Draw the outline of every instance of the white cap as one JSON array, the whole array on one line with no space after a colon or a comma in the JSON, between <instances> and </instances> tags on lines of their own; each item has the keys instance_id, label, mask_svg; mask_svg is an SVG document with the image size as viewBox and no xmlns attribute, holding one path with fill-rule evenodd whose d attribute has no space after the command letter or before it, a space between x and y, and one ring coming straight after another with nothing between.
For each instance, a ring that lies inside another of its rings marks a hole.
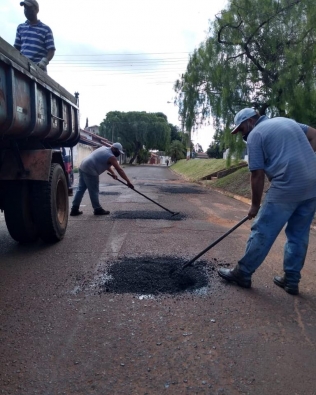
<instances>
[{"instance_id":1,"label":"white cap","mask_svg":"<svg viewBox=\"0 0 316 395\"><path fill-rule=\"evenodd\" d=\"M113 144L112 147L116 148L121 152L119 153L124 154L123 148L121 144L117 142Z\"/></svg>"},{"instance_id":2,"label":"white cap","mask_svg":"<svg viewBox=\"0 0 316 395\"><path fill-rule=\"evenodd\" d=\"M245 121L250 118L257 114L256 110L255 110L252 108L245 108L243 109L237 113L234 119L235 128L231 131L231 134L236 134L239 130L240 125Z\"/></svg>"}]
</instances>

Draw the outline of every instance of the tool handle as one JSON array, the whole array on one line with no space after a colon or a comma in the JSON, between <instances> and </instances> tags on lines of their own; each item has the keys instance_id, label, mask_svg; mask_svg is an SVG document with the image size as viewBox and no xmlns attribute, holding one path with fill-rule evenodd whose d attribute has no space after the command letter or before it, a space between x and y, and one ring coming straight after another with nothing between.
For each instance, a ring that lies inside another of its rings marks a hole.
<instances>
[{"instance_id":1,"label":"tool handle","mask_svg":"<svg viewBox=\"0 0 316 395\"><path fill-rule=\"evenodd\" d=\"M208 251L226 237L250 218L247 217L249 216L245 217L238 223L232 228L223 235L216 240L210 245L202 251L196 256L183 266L182 269L190 265L200 257Z\"/></svg>"},{"instance_id":2,"label":"tool handle","mask_svg":"<svg viewBox=\"0 0 316 395\"><path fill-rule=\"evenodd\" d=\"M155 201L138 191L135 188L132 190L144 197L160 207L172 214L176 214L165 207L161 205ZM124 182L117 178L117 182L118 181L127 186L128 186L128 184ZM110 173L106 173L109 175L113 178L114 178L112 174Z\"/></svg>"}]
</instances>

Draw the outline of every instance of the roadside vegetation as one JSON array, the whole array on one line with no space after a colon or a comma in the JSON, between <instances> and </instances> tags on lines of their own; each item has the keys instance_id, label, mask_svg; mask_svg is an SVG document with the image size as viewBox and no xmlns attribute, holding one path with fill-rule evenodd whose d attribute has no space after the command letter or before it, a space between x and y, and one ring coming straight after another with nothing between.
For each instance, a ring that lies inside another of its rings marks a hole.
<instances>
[{"instance_id":1,"label":"roadside vegetation","mask_svg":"<svg viewBox=\"0 0 316 395\"><path fill-rule=\"evenodd\" d=\"M181 160L171 166L171 170L185 178L187 180L193 182L198 182L206 187L219 189L226 193L233 195L237 195L249 199L251 198L250 175L248 167L244 167L235 171L233 173L221 178L210 180L202 180L203 178L210 174L227 169L226 159L204 159L198 160L194 159L192 160ZM265 191L269 188L269 183L266 178Z\"/></svg>"},{"instance_id":2,"label":"roadside vegetation","mask_svg":"<svg viewBox=\"0 0 316 395\"><path fill-rule=\"evenodd\" d=\"M228 147L229 153L241 158L245 145L239 135L230 135L235 114L244 107L254 107L261 115L289 117L312 126L316 124L315 112L316 98L316 28L315 21L316 13L315 0L229 0L225 8L210 22L208 36L190 57L186 70L174 86L177 96L175 101L179 108L179 114L186 131L190 132L202 124L208 124L212 119L216 138L221 143L211 147L213 156Z\"/></svg>"},{"instance_id":3,"label":"roadside vegetation","mask_svg":"<svg viewBox=\"0 0 316 395\"><path fill-rule=\"evenodd\" d=\"M172 165L172 170L186 178L189 181L198 181L207 176L215 172L222 170L226 168L226 159L195 159L187 160L183 159L178 161Z\"/></svg>"}]
</instances>

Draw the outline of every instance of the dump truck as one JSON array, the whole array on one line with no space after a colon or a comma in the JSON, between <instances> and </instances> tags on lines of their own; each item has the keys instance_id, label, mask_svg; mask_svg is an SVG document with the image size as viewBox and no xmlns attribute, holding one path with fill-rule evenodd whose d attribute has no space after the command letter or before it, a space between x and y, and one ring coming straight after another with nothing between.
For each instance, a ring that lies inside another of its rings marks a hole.
<instances>
[{"instance_id":1,"label":"dump truck","mask_svg":"<svg viewBox=\"0 0 316 395\"><path fill-rule=\"evenodd\" d=\"M78 143L80 136L78 95L71 94L12 46L0 37L0 209L3 213L8 231L13 239L21 243L33 242L39 239L49 243L58 241L63 239L67 228L69 211L69 196L71 192L69 175L63 157L63 150L66 146L71 149Z\"/></svg>"}]
</instances>

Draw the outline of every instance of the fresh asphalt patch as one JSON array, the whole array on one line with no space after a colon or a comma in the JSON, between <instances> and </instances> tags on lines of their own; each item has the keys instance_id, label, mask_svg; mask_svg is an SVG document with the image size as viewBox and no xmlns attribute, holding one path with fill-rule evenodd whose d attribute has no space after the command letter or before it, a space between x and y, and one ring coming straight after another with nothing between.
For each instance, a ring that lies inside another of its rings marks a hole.
<instances>
[{"instance_id":1,"label":"fresh asphalt patch","mask_svg":"<svg viewBox=\"0 0 316 395\"><path fill-rule=\"evenodd\" d=\"M169 257L149 257L127 258L125 257L115 262L109 267L104 275L100 276L99 293L114 293L118 294L127 293L142 295L177 294L188 292L193 292L209 285L210 273L214 271L216 267L208 265L208 270L206 270L206 262L200 261L195 266L191 266L181 270L185 260L181 258Z\"/></svg>"}]
</instances>

